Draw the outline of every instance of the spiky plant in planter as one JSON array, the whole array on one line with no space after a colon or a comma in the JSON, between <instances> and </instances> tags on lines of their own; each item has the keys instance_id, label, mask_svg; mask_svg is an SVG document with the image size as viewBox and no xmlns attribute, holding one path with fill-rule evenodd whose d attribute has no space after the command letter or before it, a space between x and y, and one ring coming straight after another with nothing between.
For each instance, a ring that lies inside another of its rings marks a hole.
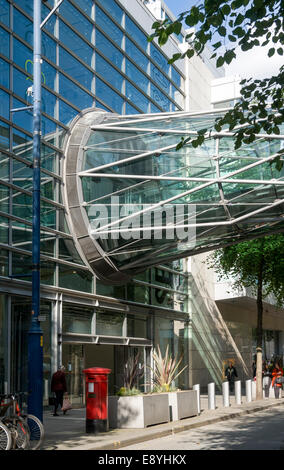
<instances>
[{"instance_id":1,"label":"spiky plant in planter","mask_svg":"<svg viewBox=\"0 0 284 470\"><path fill-rule=\"evenodd\" d=\"M127 362L124 369L124 386L120 388L120 389L117 395L122 396L129 396L138 394L142 393L136 387L139 380L144 374L144 365L140 367L140 361L139 363L140 355L138 352L135 357L130 357Z\"/></svg>"},{"instance_id":2,"label":"spiky plant in planter","mask_svg":"<svg viewBox=\"0 0 284 470\"><path fill-rule=\"evenodd\" d=\"M153 392L168 392L176 390L172 386L172 382L186 369L187 365L181 370L177 372L180 365L182 361L183 357L182 356L178 361L177 357L172 358L169 353L169 349L167 345L166 351L163 357L158 345L157 347L157 352L155 349L153 353L154 366L155 367L151 368L153 372Z\"/></svg>"}]
</instances>

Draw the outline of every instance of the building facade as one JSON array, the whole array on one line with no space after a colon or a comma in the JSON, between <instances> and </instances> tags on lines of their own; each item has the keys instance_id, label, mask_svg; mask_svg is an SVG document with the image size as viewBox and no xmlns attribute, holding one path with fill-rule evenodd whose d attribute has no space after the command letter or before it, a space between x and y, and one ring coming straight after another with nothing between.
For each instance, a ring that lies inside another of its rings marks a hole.
<instances>
[{"instance_id":1,"label":"building facade","mask_svg":"<svg viewBox=\"0 0 284 470\"><path fill-rule=\"evenodd\" d=\"M162 9L153 10L153 3L136 0L65 0L43 29L42 40L43 61L42 65L41 228L41 324L44 340L44 404L48 402L51 373L63 362L68 371L68 387L74 404L84 403L82 369L92 366L110 367L110 393L116 392L123 383L123 373L127 359L139 353L141 365L150 366L152 349L159 345L164 352L168 344L172 355L183 355L183 365L189 366L179 377L177 385L184 389L202 379L203 386L216 376L219 382L222 378L220 366L225 350L239 354L237 345L212 296L215 312L209 312L202 286L197 279L203 262L194 256L191 266L187 259L157 265L140 273L121 285L103 283L94 275L75 242L64 195L65 184L63 172L65 163L64 146L72 120L87 108L95 108L120 115L171 112L210 107L210 81L220 76L209 63L206 54L191 65L187 61L168 65L168 59L182 48L182 37L173 37L162 51L155 42L146 42L155 18L170 13L162 2L157 2ZM32 163L32 111L12 111L31 104L33 64L32 47L33 35L32 0L0 0L0 261L0 392L27 389L27 334L31 317ZM220 336L226 347L218 342L219 360L212 363L217 345L211 341L210 332ZM53 1L42 3L43 19L53 6ZM146 373L140 386L146 388L150 381L150 369L146 368ZM202 321L201 311L210 318L211 330ZM210 339L210 348L204 340L205 336ZM204 78L204 85L200 88L200 77ZM208 275L203 271L203 276L208 282ZM216 334L216 321L220 329Z\"/></svg>"}]
</instances>

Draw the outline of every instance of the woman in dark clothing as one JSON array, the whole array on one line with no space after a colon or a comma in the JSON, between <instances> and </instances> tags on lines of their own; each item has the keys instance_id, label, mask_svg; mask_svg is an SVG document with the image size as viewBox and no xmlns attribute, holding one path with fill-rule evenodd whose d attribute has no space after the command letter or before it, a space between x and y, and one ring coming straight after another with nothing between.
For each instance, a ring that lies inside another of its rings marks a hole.
<instances>
[{"instance_id":1,"label":"woman in dark clothing","mask_svg":"<svg viewBox=\"0 0 284 470\"><path fill-rule=\"evenodd\" d=\"M58 371L53 374L51 382L51 391L55 393L56 397L55 401L54 410L53 416L58 416L57 411L59 405L60 405L62 409L63 401L63 397L67 390L65 371L65 367L61 366L58 370ZM63 410L63 414L67 413Z\"/></svg>"},{"instance_id":2,"label":"woman in dark clothing","mask_svg":"<svg viewBox=\"0 0 284 470\"><path fill-rule=\"evenodd\" d=\"M231 362L227 368L226 367L225 375L229 383L229 387L231 392L233 392L234 388L234 384L235 378L237 378L238 377L236 369Z\"/></svg>"}]
</instances>

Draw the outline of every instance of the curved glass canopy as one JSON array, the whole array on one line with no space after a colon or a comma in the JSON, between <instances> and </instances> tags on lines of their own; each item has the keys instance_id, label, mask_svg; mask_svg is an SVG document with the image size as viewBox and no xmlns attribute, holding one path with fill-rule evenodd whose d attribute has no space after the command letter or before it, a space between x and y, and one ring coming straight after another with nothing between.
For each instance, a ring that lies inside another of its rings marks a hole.
<instances>
[{"instance_id":1,"label":"curved glass canopy","mask_svg":"<svg viewBox=\"0 0 284 470\"><path fill-rule=\"evenodd\" d=\"M258 135L255 141L235 151L232 132L207 132L203 146L195 148L190 144L177 151L176 147L182 137L196 136L198 130L212 128L219 111L204 113L163 113L147 115L117 116L98 109L87 109L73 121L65 151L65 197L73 229L80 252L100 279L112 283L120 283L130 279L134 274L152 266L245 240L284 230L283 204L284 200L284 171L280 172L271 164L283 146L284 135Z\"/></svg>"}]
</instances>

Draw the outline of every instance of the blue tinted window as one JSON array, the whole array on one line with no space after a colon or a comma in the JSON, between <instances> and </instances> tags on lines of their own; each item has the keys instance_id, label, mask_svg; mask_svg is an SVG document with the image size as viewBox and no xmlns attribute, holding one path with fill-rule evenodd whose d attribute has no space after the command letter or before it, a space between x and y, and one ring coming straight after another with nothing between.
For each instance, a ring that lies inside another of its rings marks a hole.
<instances>
[{"instance_id":1,"label":"blue tinted window","mask_svg":"<svg viewBox=\"0 0 284 470\"><path fill-rule=\"evenodd\" d=\"M24 10L31 16L33 16L33 1L29 0L14 0L14 4L15 3L21 7Z\"/></svg>"},{"instance_id":2,"label":"blue tinted window","mask_svg":"<svg viewBox=\"0 0 284 470\"><path fill-rule=\"evenodd\" d=\"M6 1L8 0L0 0L0 21L6 25L8 26L10 25L9 16L9 10L10 4Z\"/></svg>"},{"instance_id":3,"label":"blue tinted window","mask_svg":"<svg viewBox=\"0 0 284 470\"><path fill-rule=\"evenodd\" d=\"M16 26L16 33L27 42L32 45L33 43L33 26L31 21L22 14L15 8L13 10L13 17L14 23Z\"/></svg>"},{"instance_id":4,"label":"blue tinted window","mask_svg":"<svg viewBox=\"0 0 284 470\"><path fill-rule=\"evenodd\" d=\"M170 100L151 83L151 98L165 111L170 111L171 109L171 104Z\"/></svg>"},{"instance_id":5,"label":"blue tinted window","mask_svg":"<svg viewBox=\"0 0 284 470\"><path fill-rule=\"evenodd\" d=\"M133 86L133 85L126 81L126 97L134 103L139 108L140 108L143 113L147 113L148 111L148 106L149 100Z\"/></svg>"},{"instance_id":6,"label":"blue tinted window","mask_svg":"<svg viewBox=\"0 0 284 470\"><path fill-rule=\"evenodd\" d=\"M152 64L151 65L151 76L153 79L165 92L169 94L170 92L170 83L167 79L159 70L159 69Z\"/></svg>"},{"instance_id":7,"label":"blue tinted window","mask_svg":"<svg viewBox=\"0 0 284 470\"><path fill-rule=\"evenodd\" d=\"M9 34L4 30L0 27L0 53L8 57L10 57L9 44Z\"/></svg>"},{"instance_id":8,"label":"blue tinted window","mask_svg":"<svg viewBox=\"0 0 284 470\"><path fill-rule=\"evenodd\" d=\"M149 79L136 68L130 61L126 59L126 75L133 81L146 93L148 92L148 87Z\"/></svg>"},{"instance_id":9,"label":"blue tinted window","mask_svg":"<svg viewBox=\"0 0 284 470\"><path fill-rule=\"evenodd\" d=\"M59 58L59 62L60 68L70 75L70 76L76 80L88 89L91 90L92 84L93 74L77 60L70 54L62 48L60 46Z\"/></svg>"},{"instance_id":10,"label":"blue tinted window","mask_svg":"<svg viewBox=\"0 0 284 470\"><path fill-rule=\"evenodd\" d=\"M93 53L93 49L87 44L63 22L61 20L59 29L60 33L60 40L64 44L84 61L89 65L91 65L92 57Z\"/></svg>"},{"instance_id":11,"label":"blue tinted window","mask_svg":"<svg viewBox=\"0 0 284 470\"><path fill-rule=\"evenodd\" d=\"M42 111L54 118L56 118L56 97L45 89L46 88L42 87Z\"/></svg>"},{"instance_id":12,"label":"blue tinted window","mask_svg":"<svg viewBox=\"0 0 284 470\"><path fill-rule=\"evenodd\" d=\"M78 114L78 111L68 105L64 102L60 100L59 101L59 120L66 125L70 123L73 118Z\"/></svg>"},{"instance_id":13,"label":"blue tinted window","mask_svg":"<svg viewBox=\"0 0 284 470\"><path fill-rule=\"evenodd\" d=\"M171 73L171 77L174 82L175 82L177 86L181 88L181 78L182 78L180 74L176 71L174 67L172 67Z\"/></svg>"},{"instance_id":14,"label":"blue tinted window","mask_svg":"<svg viewBox=\"0 0 284 470\"><path fill-rule=\"evenodd\" d=\"M145 55L136 47L132 41L127 38L125 40L125 50L128 55L129 55L146 73L148 69L148 65L149 61Z\"/></svg>"},{"instance_id":15,"label":"blue tinted window","mask_svg":"<svg viewBox=\"0 0 284 470\"><path fill-rule=\"evenodd\" d=\"M122 32L105 13L97 6L96 7L96 21L97 25L101 27L108 36L111 37L113 41L121 47L122 45L123 38L123 34Z\"/></svg>"},{"instance_id":16,"label":"blue tinted window","mask_svg":"<svg viewBox=\"0 0 284 470\"><path fill-rule=\"evenodd\" d=\"M32 50L30 49L14 38L13 41L13 56L14 62L22 68L29 72L32 76L33 72L33 57Z\"/></svg>"},{"instance_id":17,"label":"blue tinted window","mask_svg":"<svg viewBox=\"0 0 284 470\"><path fill-rule=\"evenodd\" d=\"M0 89L0 114L1 116L7 118L5 119L9 119L9 108L10 110L9 101L9 94Z\"/></svg>"},{"instance_id":18,"label":"blue tinted window","mask_svg":"<svg viewBox=\"0 0 284 470\"><path fill-rule=\"evenodd\" d=\"M107 111L110 112L110 110L105 106L98 101L96 101L95 106L99 108Z\"/></svg>"},{"instance_id":19,"label":"blue tinted window","mask_svg":"<svg viewBox=\"0 0 284 470\"><path fill-rule=\"evenodd\" d=\"M182 94L172 85L171 97L174 99L179 106L183 106L184 102L184 98Z\"/></svg>"},{"instance_id":20,"label":"blue tinted window","mask_svg":"<svg viewBox=\"0 0 284 470\"><path fill-rule=\"evenodd\" d=\"M121 92L122 92L123 82L123 78L121 74L116 71L113 67L98 54L96 56L96 70L105 80L111 84Z\"/></svg>"},{"instance_id":21,"label":"blue tinted window","mask_svg":"<svg viewBox=\"0 0 284 470\"><path fill-rule=\"evenodd\" d=\"M45 24L44 27L44 28L52 34L55 35L56 19L56 15L52 15ZM50 11L42 2L42 21L45 19L50 12Z\"/></svg>"},{"instance_id":22,"label":"blue tinted window","mask_svg":"<svg viewBox=\"0 0 284 470\"><path fill-rule=\"evenodd\" d=\"M93 103L93 98L60 73L59 78L59 92L62 96L75 105L80 109L85 109L83 108L91 107Z\"/></svg>"},{"instance_id":23,"label":"blue tinted window","mask_svg":"<svg viewBox=\"0 0 284 470\"><path fill-rule=\"evenodd\" d=\"M120 24L122 24L123 15L123 11L114 0L100 0L101 5L105 8L112 17Z\"/></svg>"},{"instance_id":24,"label":"blue tinted window","mask_svg":"<svg viewBox=\"0 0 284 470\"><path fill-rule=\"evenodd\" d=\"M0 84L7 88L9 88L9 65L5 60L1 59L0 60Z\"/></svg>"},{"instance_id":25,"label":"blue tinted window","mask_svg":"<svg viewBox=\"0 0 284 470\"><path fill-rule=\"evenodd\" d=\"M123 55L105 36L98 30L96 30L96 46L103 54L105 56L113 62L117 67L121 69L122 68L123 60Z\"/></svg>"},{"instance_id":26,"label":"blue tinted window","mask_svg":"<svg viewBox=\"0 0 284 470\"><path fill-rule=\"evenodd\" d=\"M32 110L26 110L28 111L14 112L13 115L13 122L20 127L27 131L32 133L33 129L33 117ZM25 104L16 99L13 99L13 108L19 108L25 106Z\"/></svg>"},{"instance_id":27,"label":"blue tinted window","mask_svg":"<svg viewBox=\"0 0 284 470\"><path fill-rule=\"evenodd\" d=\"M46 57L54 63L56 63L56 42L50 38L47 34L43 32L42 37L42 55Z\"/></svg>"},{"instance_id":28,"label":"blue tinted window","mask_svg":"<svg viewBox=\"0 0 284 470\"><path fill-rule=\"evenodd\" d=\"M0 123L0 147L5 149L9 148L9 126L3 122L1 120Z\"/></svg>"},{"instance_id":29,"label":"blue tinted window","mask_svg":"<svg viewBox=\"0 0 284 470\"><path fill-rule=\"evenodd\" d=\"M126 114L140 114L138 110L133 107L128 103L126 103Z\"/></svg>"},{"instance_id":30,"label":"blue tinted window","mask_svg":"<svg viewBox=\"0 0 284 470\"><path fill-rule=\"evenodd\" d=\"M154 113L160 113L161 111L160 109L156 107L152 102L151 105L151 111L149 112Z\"/></svg>"},{"instance_id":31,"label":"blue tinted window","mask_svg":"<svg viewBox=\"0 0 284 470\"><path fill-rule=\"evenodd\" d=\"M50 65L50 64L45 61L43 61L42 66L42 78L44 83L50 88L54 90L55 90L56 84L56 69Z\"/></svg>"},{"instance_id":32,"label":"blue tinted window","mask_svg":"<svg viewBox=\"0 0 284 470\"><path fill-rule=\"evenodd\" d=\"M76 0L77 5L89 16L91 17L93 2L93 0Z\"/></svg>"},{"instance_id":33,"label":"blue tinted window","mask_svg":"<svg viewBox=\"0 0 284 470\"><path fill-rule=\"evenodd\" d=\"M19 71L14 67L13 72L13 90L17 95L26 100L27 98L27 94L26 94L28 87L32 86L32 81L28 76L24 74Z\"/></svg>"},{"instance_id":34,"label":"blue tinted window","mask_svg":"<svg viewBox=\"0 0 284 470\"><path fill-rule=\"evenodd\" d=\"M126 31L130 36L132 38L139 44L141 48L146 51L148 46L147 37L134 23L126 14L125 19L125 29Z\"/></svg>"},{"instance_id":35,"label":"blue tinted window","mask_svg":"<svg viewBox=\"0 0 284 470\"><path fill-rule=\"evenodd\" d=\"M96 80L96 94L98 97L115 111L120 114L124 113L123 112L123 99L110 88L101 80L97 77Z\"/></svg>"},{"instance_id":36,"label":"blue tinted window","mask_svg":"<svg viewBox=\"0 0 284 470\"><path fill-rule=\"evenodd\" d=\"M42 129L42 136L47 140L52 143L53 143L55 136L55 135L57 128L56 124L51 120L47 118L44 116L42 116L42 121L41 125Z\"/></svg>"},{"instance_id":37,"label":"blue tinted window","mask_svg":"<svg viewBox=\"0 0 284 470\"><path fill-rule=\"evenodd\" d=\"M151 47L150 52L151 57L163 71L167 74L169 73L169 65L167 60L159 50L151 43Z\"/></svg>"},{"instance_id":38,"label":"blue tinted window","mask_svg":"<svg viewBox=\"0 0 284 470\"><path fill-rule=\"evenodd\" d=\"M86 17L81 14L78 9L74 8L68 0L64 0L60 7L60 14L76 29L82 34L91 42L91 38L93 27L93 25L88 21Z\"/></svg>"}]
</instances>

